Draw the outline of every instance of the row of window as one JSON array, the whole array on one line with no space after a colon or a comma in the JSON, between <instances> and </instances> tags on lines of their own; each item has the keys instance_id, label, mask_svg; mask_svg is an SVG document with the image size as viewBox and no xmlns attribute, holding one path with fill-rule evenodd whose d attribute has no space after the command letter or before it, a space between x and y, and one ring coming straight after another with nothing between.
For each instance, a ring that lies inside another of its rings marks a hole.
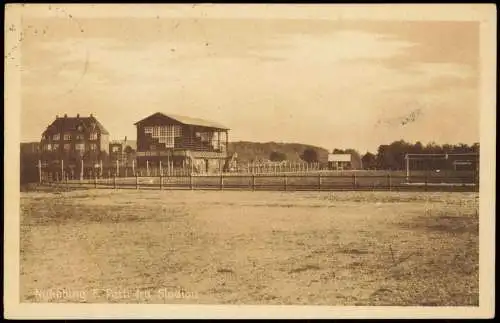
<instances>
[{"instance_id":1,"label":"row of window","mask_svg":"<svg viewBox=\"0 0 500 323\"><path fill-rule=\"evenodd\" d=\"M92 132L89 136L89 140L97 140L98 138L98 133L96 132ZM67 133L64 133L63 136L63 140L67 141L72 140L72 138L71 134ZM61 137L61 134L59 133L52 135L52 140L57 141L59 141ZM84 135L82 134L77 134L75 137L76 140L82 140L84 139ZM44 136L44 139L48 139L48 136Z\"/></svg>"},{"instance_id":2,"label":"row of window","mask_svg":"<svg viewBox=\"0 0 500 323\"><path fill-rule=\"evenodd\" d=\"M165 126L149 126L144 128L144 133L151 135L152 138L158 139L158 142L165 145L166 148L174 148L174 139L182 136L182 130L181 126L175 125L167 125Z\"/></svg>"},{"instance_id":3,"label":"row of window","mask_svg":"<svg viewBox=\"0 0 500 323\"><path fill-rule=\"evenodd\" d=\"M83 143L79 143L75 144L75 150L78 151L86 151L84 150L97 151L97 148L98 150L97 144L93 143L88 144L90 145L86 145ZM44 151L59 151L61 145L57 144L46 144L42 147ZM70 151L71 149L71 144L64 144L62 146L65 151Z\"/></svg>"}]
</instances>

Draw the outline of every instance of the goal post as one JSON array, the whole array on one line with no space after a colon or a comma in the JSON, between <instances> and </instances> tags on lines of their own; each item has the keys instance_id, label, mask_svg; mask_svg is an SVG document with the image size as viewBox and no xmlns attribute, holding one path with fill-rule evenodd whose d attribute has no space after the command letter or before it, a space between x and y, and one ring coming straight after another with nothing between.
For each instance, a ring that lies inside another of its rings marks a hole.
<instances>
[{"instance_id":1,"label":"goal post","mask_svg":"<svg viewBox=\"0 0 500 323\"><path fill-rule=\"evenodd\" d=\"M477 172L479 153L444 153L436 154L414 153L406 153L404 158L405 162L405 173L406 183L412 183L412 177L414 177L421 181L430 178L436 181L444 183L455 180L455 181L464 182L464 178L458 175L463 175L463 171L471 174L470 183L476 183L475 179ZM465 182L470 181L466 177ZM463 165L464 169L461 168Z\"/></svg>"}]
</instances>

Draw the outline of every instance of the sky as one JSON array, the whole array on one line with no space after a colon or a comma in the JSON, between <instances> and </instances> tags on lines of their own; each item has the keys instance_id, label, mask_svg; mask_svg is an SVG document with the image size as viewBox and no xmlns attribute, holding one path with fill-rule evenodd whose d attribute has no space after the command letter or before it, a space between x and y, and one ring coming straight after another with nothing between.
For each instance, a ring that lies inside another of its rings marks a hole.
<instances>
[{"instance_id":1,"label":"sky","mask_svg":"<svg viewBox=\"0 0 500 323\"><path fill-rule=\"evenodd\" d=\"M212 120L230 127L230 141L293 142L320 146L329 150L353 148L361 152L375 151L379 145L398 140L444 143L469 143L479 142L479 23L460 21L349 20L230 18L168 16L134 17L82 17L52 8L53 16L22 18L23 36L21 47L21 141L38 141L46 126L58 116L95 115L110 133L111 139L136 138L135 122L155 112L171 113Z\"/></svg>"}]
</instances>

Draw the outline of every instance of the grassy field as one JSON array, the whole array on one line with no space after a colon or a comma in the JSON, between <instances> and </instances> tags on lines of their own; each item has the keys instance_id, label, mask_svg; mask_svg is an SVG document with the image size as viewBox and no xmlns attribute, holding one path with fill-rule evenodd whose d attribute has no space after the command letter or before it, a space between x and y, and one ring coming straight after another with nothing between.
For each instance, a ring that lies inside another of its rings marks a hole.
<instances>
[{"instance_id":1,"label":"grassy field","mask_svg":"<svg viewBox=\"0 0 500 323\"><path fill-rule=\"evenodd\" d=\"M21 192L21 302L97 302L144 303L366 305L408 305L449 306L478 305L478 193L318 192L288 192L81 190L57 193L45 192Z\"/></svg>"}]
</instances>

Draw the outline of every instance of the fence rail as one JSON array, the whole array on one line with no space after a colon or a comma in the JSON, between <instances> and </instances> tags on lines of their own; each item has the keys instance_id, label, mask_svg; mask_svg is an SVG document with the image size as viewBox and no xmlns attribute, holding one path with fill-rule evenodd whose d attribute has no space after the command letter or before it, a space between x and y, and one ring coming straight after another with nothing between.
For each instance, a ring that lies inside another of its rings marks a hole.
<instances>
[{"instance_id":1,"label":"fence rail","mask_svg":"<svg viewBox=\"0 0 500 323\"><path fill-rule=\"evenodd\" d=\"M78 179L70 179L68 175L55 181L49 180L43 180L41 184L70 189L75 188L147 189L166 189L205 190L209 189L216 190L254 190L295 191L301 190L308 191L376 190L389 191L478 191L479 187L477 178L470 176L439 177L421 176L413 176L409 179L405 176L381 175L359 175L355 173L350 175L313 174L244 174L193 175L163 176L143 176L119 177L114 176L100 179L97 175L92 178Z\"/></svg>"}]
</instances>

